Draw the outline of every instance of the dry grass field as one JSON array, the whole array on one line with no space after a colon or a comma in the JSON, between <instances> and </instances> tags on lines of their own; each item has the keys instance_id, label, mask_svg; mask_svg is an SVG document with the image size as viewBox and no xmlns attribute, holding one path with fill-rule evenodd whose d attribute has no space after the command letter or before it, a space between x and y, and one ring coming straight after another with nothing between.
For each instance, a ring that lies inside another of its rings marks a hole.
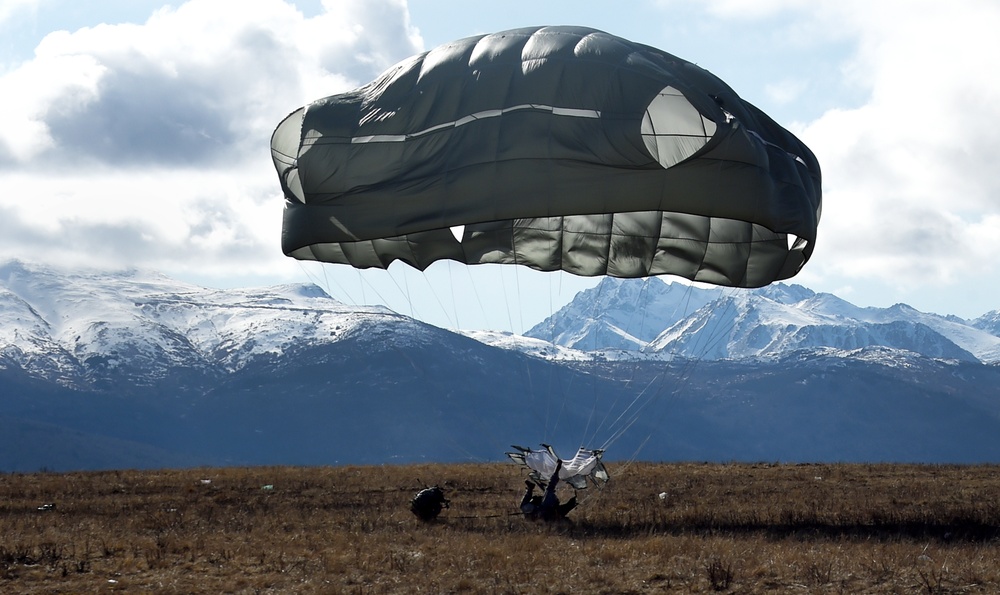
<instances>
[{"instance_id":1,"label":"dry grass field","mask_svg":"<svg viewBox=\"0 0 1000 595\"><path fill-rule=\"evenodd\" d=\"M279 467L0 475L0 593L705 593L1000 593L1000 468L994 466L655 464L611 465L612 482L602 490L590 490L565 524L530 523L516 514L524 476L511 464L306 468ZM442 485L452 503L436 522L421 523L408 510L408 501L424 483Z\"/></svg>"}]
</instances>

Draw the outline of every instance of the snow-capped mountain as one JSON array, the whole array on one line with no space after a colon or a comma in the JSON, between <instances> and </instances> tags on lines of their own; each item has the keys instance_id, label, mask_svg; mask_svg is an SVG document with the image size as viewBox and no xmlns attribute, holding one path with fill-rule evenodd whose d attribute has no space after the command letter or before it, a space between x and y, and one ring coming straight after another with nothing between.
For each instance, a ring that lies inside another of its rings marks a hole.
<instances>
[{"instance_id":1,"label":"snow-capped mountain","mask_svg":"<svg viewBox=\"0 0 1000 595\"><path fill-rule=\"evenodd\" d=\"M179 368L214 375L232 372L259 358L292 355L304 346L336 341L359 333L369 337L377 335L373 328L387 321L394 327L412 327L395 340L413 339L422 331L440 331L380 307L345 307L314 285L288 285L257 289L213 290L179 282L156 273L136 271L117 272L65 273L14 261L0 266L0 366L14 364L36 375L53 378L65 386L93 386L110 376L130 375L140 385L160 382Z\"/></svg>"},{"instance_id":2,"label":"snow-capped mountain","mask_svg":"<svg viewBox=\"0 0 1000 595\"><path fill-rule=\"evenodd\" d=\"M1000 336L1000 310L996 310L987 313L973 320L970 324L974 328L982 330L994 335Z\"/></svg>"},{"instance_id":3,"label":"snow-capped mountain","mask_svg":"<svg viewBox=\"0 0 1000 595\"><path fill-rule=\"evenodd\" d=\"M526 333L564 347L596 351L635 350L665 358L720 359L774 358L802 349L831 349L849 353L867 347L883 347L908 351L929 357L991 363L1000 361L1000 339L995 332L1000 315L982 317L973 322L918 311L902 303L888 308L861 308L830 294L817 293L797 285L778 284L755 290L723 288L700 289L675 283L669 285L657 279L635 280L604 279L597 287L582 293L555 315ZM643 320L642 332L628 332L634 320Z\"/></svg>"},{"instance_id":4,"label":"snow-capped mountain","mask_svg":"<svg viewBox=\"0 0 1000 595\"><path fill-rule=\"evenodd\" d=\"M657 278L626 280L608 277L595 287L582 292L569 304L530 330L524 335L561 346L584 351L609 350L639 350L655 338L658 334L717 298L719 292L709 289L702 289L678 283L665 283Z\"/></svg>"},{"instance_id":5,"label":"snow-capped mountain","mask_svg":"<svg viewBox=\"0 0 1000 595\"><path fill-rule=\"evenodd\" d=\"M750 291L690 288L661 282L607 280L531 331L558 341L493 332L453 333L377 307L344 306L311 284L228 290L205 289L149 272L68 272L17 262L0 263L0 470L78 469L236 464L330 464L501 459L509 445L544 442L572 450L583 444L609 448L607 459L974 462L1000 460L1000 366L988 365L1000 339L990 333L1000 313L970 322L918 312L901 304L887 309L864 308L791 284Z\"/></svg>"}]
</instances>

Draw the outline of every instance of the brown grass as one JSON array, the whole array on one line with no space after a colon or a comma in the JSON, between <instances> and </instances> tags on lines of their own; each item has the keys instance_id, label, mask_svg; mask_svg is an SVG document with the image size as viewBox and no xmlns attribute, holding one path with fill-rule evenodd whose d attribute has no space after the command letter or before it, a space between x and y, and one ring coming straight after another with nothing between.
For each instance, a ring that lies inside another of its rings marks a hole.
<instances>
[{"instance_id":1,"label":"brown grass","mask_svg":"<svg viewBox=\"0 0 1000 595\"><path fill-rule=\"evenodd\" d=\"M11 593L455 593L674 593L704 592L761 593L1000 593L1000 468L994 466L611 464L612 482L601 491L590 490L569 523L548 525L526 521L515 514L523 477L513 464L327 468L249 468L0 475L0 592ZM453 505L434 523L420 523L407 508L422 482L442 484Z\"/></svg>"}]
</instances>

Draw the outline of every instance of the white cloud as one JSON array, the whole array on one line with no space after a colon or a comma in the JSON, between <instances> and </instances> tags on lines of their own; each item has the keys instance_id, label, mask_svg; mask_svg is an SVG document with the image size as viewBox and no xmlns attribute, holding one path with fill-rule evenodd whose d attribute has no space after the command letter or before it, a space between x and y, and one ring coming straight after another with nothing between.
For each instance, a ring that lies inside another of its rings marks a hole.
<instances>
[{"instance_id":1,"label":"white cloud","mask_svg":"<svg viewBox=\"0 0 1000 595\"><path fill-rule=\"evenodd\" d=\"M1000 39L989 33L1000 26L1000 5L975 1L947 3L873 3L862 12L859 5L846 3L838 22L857 31L860 48L848 69L871 87L870 99L861 108L832 110L806 128L802 136L818 154L824 169L824 219L822 223L822 261L845 276L879 279L905 286L952 283L967 275L996 268L982 253L1000 248L1000 234L993 234L1000 209L1000 184L992 172L995 155L1000 154L1000 134L992 123L1000 119L1000 80L993 76L1000 51Z\"/></svg>"},{"instance_id":2,"label":"white cloud","mask_svg":"<svg viewBox=\"0 0 1000 595\"><path fill-rule=\"evenodd\" d=\"M0 97L4 98L4 109L0 111L0 168L5 161L21 163L27 162L44 152L55 148L56 144L45 121L46 113L74 112L93 101L97 94L96 83L104 69L93 57L84 55L63 55L37 60L30 69L20 68L0 78Z\"/></svg>"},{"instance_id":3,"label":"white cloud","mask_svg":"<svg viewBox=\"0 0 1000 595\"><path fill-rule=\"evenodd\" d=\"M281 195L268 150L271 131L285 115L308 101L352 88L418 49L419 38L409 26L405 5L395 0L338 0L310 19L282 0L191 0L177 7L158 10L143 24L100 24L80 30L51 32L37 46L34 58L0 75L0 257L94 266L142 266L172 272L188 269L206 277L243 275L281 269L286 258L280 252Z\"/></svg>"},{"instance_id":4,"label":"white cloud","mask_svg":"<svg viewBox=\"0 0 1000 595\"><path fill-rule=\"evenodd\" d=\"M716 16L723 18L756 19L764 18L792 10L804 10L809 9L812 3L808 0L713 0L707 3L709 11Z\"/></svg>"},{"instance_id":5,"label":"white cloud","mask_svg":"<svg viewBox=\"0 0 1000 595\"><path fill-rule=\"evenodd\" d=\"M185 166L211 164L260 149L260 138L267 138L276 121L309 99L344 90L370 78L398 59L414 52L415 36L398 35L407 31L405 7L397 2L336 2L337 11L306 19L293 7L278 0L252 0L244 1L192 0L174 9L164 8L153 14L145 24L103 24L73 32L59 31L47 35L36 49L36 57L0 79L0 93L12 99L0 117L0 140L6 148L6 159L22 166L39 163L90 165L95 161L119 165L174 164Z\"/></svg>"},{"instance_id":6,"label":"white cloud","mask_svg":"<svg viewBox=\"0 0 1000 595\"><path fill-rule=\"evenodd\" d=\"M797 100L805 90L807 86L806 81L786 79L775 83L770 83L765 86L765 91L770 99L777 104L787 104Z\"/></svg>"},{"instance_id":7,"label":"white cloud","mask_svg":"<svg viewBox=\"0 0 1000 595\"><path fill-rule=\"evenodd\" d=\"M38 4L40 0L0 0L0 25L4 24L16 14L23 11L32 9Z\"/></svg>"},{"instance_id":8,"label":"white cloud","mask_svg":"<svg viewBox=\"0 0 1000 595\"><path fill-rule=\"evenodd\" d=\"M220 271L227 267L254 267L283 258L277 248L280 235L281 200L275 193L275 177L268 169L270 164L264 160L225 171L181 169L106 170L97 175L80 172L42 178L28 173L4 175L5 194L21 197L20 205L4 199L0 207L4 211L3 246L7 256L78 265L107 266L140 264L163 270L175 269L183 263L205 266L217 261Z\"/></svg>"}]
</instances>

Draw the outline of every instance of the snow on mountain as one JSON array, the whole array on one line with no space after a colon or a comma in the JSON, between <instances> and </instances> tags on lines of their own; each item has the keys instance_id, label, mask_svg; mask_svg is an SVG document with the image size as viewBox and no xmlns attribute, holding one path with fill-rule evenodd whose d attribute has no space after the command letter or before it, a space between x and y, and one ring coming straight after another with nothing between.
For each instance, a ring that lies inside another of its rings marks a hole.
<instances>
[{"instance_id":1,"label":"snow on mountain","mask_svg":"<svg viewBox=\"0 0 1000 595\"><path fill-rule=\"evenodd\" d=\"M747 290L734 288L726 289L719 289L720 293L735 293L752 292L767 298L768 300L782 304L791 305L798 304L817 296L817 294L811 290L796 284L776 283L759 289ZM836 309L835 301L847 307L853 307L849 303L829 294L820 294L827 295L832 299L830 308Z\"/></svg>"},{"instance_id":2,"label":"snow on mountain","mask_svg":"<svg viewBox=\"0 0 1000 595\"><path fill-rule=\"evenodd\" d=\"M214 290L175 281L155 273L136 271L116 272L63 272L15 261L0 265L0 356L36 374L59 376L63 384L92 383L125 365L140 384L161 380L178 366L212 373L214 369L235 370L261 355L280 355L311 344L330 342L353 335L363 326L371 337L371 328L386 318L405 325L420 324L380 307L348 307L327 296L320 288L309 285L287 285L260 289ZM416 331L394 338L400 342L416 336Z\"/></svg>"},{"instance_id":3,"label":"snow on mountain","mask_svg":"<svg viewBox=\"0 0 1000 595\"><path fill-rule=\"evenodd\" d=\"M657 278L627 280L607 277L595 287L581 292L566 307L528 331L525 336L546 341L560 346L583 350L639 350L666 328L697 310L717 297L715 290L708 290L678 283L666 283Z\"/></svg>"},{"instance_id":4,"label":"snow on mountain","mask_svg":"<svg viewBox=\"0 0 1000 595\"><path fill-rule=\"evenodd\" d=\"M540 359L562 362L577 362L668 361L673 358L671 354L638 351L634 349L617 349L607 348L596 350L585 350L562 346L541 339L513 334L506 331L492 331L470 330L457 332L486 345L509 351L514 351Z\"/></svg>"},{"instance_id":5,"label":"snow on mountain","mask_svg":"<svg viewBox=\"0 0 1000 595\"><path fill-rule=\"evenodd\" d=\"M1000 336L1000 310L995 310L990 312L989 312L971 322L970 325L981 330L988 332L994 335Z\"/></svg>"},{"instance_id":6,"label":"snow on mountain","mask_svg":"<svg viewBox=\"0 0 1000 595\"><path fill-rule=\"evenodd\" d=\"M700 359L766 358L801 349L835 348L847 353L874 346L909 351L935 358L1000 362L1000 337L960 319L921 312L901 303L889 308L861 308L831 294L819 294L798 285L778 284L751 290L727 288L700 289L677 284L649 284L649 280L605 280L597 288L583 292L562 310L527 333L558 345L591 351L632 349L666 358L678 356ZM641 332L630 332L636 320L642 320Z\"/></svg>"},{"instance_id":7,"label":"snow on mountain","mask_svg":"<svg viewBox=\"0 0 1000 595\"><path fill-rule=\"evenodd\" d=\"M0 367L4 366L4 359L16 362L31 374L38 375L47 374L67 382L79 374L74 356L51 337L49 325L34 309L31 305L12 292L4 288L0 288Z\"/></svg>"},{"instance_id":8,"label":"snow on mountain","mask_svg":"<svg viewBox=\"0 0 1000 595\"><path fill-rule=\"evenodd\" d=\"M888 308L861 308L851 305L847 315L860 323L881 324L905 322L926 326L984 362L1000 361L1000 338L961 319L953 316L942 316L937 314L921 312L905 304L897 304ZM807 302L804 307L812 307ZM828 296L833 300L838 300L832 296Z\"/></svg>"},{"instance_id":9,"label":"snow on mountain","mask_svg":"<svg viewBox=\"0 0 1000 595\"><path fill-rule=\"evenodd\" d=\"M542 359L565 361L591 361L595 358L592 353L558 345L551 342L529 337L517 335L504 331L492 331L471 330L459 332L479 342L495 347L512 351L516 351Z\"/></svg>"},{"instance_id":10,"label":"snow on mountain","mask_svg":"<svg viewBox=\"0 0 1000 595\"><path fill-rule=\"evenodd\" d=\"M179 282L153 272L60 271L14 261L0 265L0 367L19 367L33 375L56 379L64 386L98 386L111 375L132 377L138 386L165 381L179 367L211 376L232 372L262 358L276 358L346 339L421 344L432 327L380 307L344 306L313 285L286 285L264 288L216 290ZM568 361L668 360L678 357L705 359L772 358L798 350L836 349L847 355L867 347L884 347L946 360L1000 362L1000 337L989 330L997 328L999 313L968 323L957 318L924 313L902 304L887 308L861 308L830 294L818 294L798 285L775 284L761 289L702 288L655 279L605 279L522 336L494 332L463 333L479 342L549 360Z\"/></svg>"},{"instance_id":11,"label":"snow on mountain","mask_svg":"<svg viewBox=\"0 0 1000 595\"><path fill-rule=\"evenodd\" d=\"M993 310L992 312L988 312L969 323L969 325L980 330L995 336L1000 336L1000 310Z\"/></svg>"},{"instance_id":12,"label":"snow on mountain","mask_svg":"<svg viewBox=\"0 0 1000 595\"><path fill-rule=\"evenodd\" d=\"M402 318L386 309L379 307L347 307L331 298L318 287L311 285L286 285L259 289L202 290L191 293L151 293L134 302L135 307L147 319L186 336L198 352L222 362L229 369L238 369L250 358L263 355L280 355L304 345L334 341L351 336L359 327L371 324L378 317Z\"/></svg>"},{"instance_id":13,"label":"snow on mountain","mask_svg":"<svg viewBox=\"0 0 1000 595\"><path fill-rule=\"evenodd\" d=\"M1000 337L1000 310L995 310L985 314L969 323L971 327L985 332L995 337ZM985 349L981 358L984 361L1000 361L1000 345L995 345Z\"/></svg>"},{"instance_id":14,"label":"snow on mountain","mask_svg":"<svg viewBox=\"0 0 1000 595\"><path fill-rule=\"evenodd\" d=\"M921 312L905 304L897 304L889 308L860 308L830 294L816 294L800 304L801 308L832 317L837 321L850 325L866 324L883 325L888 329L895 329L898 334L901 325L914 325L914 337L929 340L928 329L940 335L961 349L971 354L981 361L988 362L1000 361L1000 338L957 317ZM925 355L936 357L943 356L929 351L919 351ZM888 343L871 343L883 345Z\"/></svg>"},{"instance_id":15,"label":"snow on mountain","mask_svg":"<svg viewBox=\"0 0 1000 595\"><path fill-rule=\"evenodd\" d=\"M718 300L679 324L667 330L650 343L647 349L680 353L687 357L719 359L768 357L801 349L828 347L849 351L871 346L881 346L911 351L931 357L964 360L976 360L973 355L921 321L921 317L874 316L867 322L845 315L851 309L841 300L809 298L801 302L786 304L769 299L764 292L748 291Z\"/></svg>"}]
</instances>

